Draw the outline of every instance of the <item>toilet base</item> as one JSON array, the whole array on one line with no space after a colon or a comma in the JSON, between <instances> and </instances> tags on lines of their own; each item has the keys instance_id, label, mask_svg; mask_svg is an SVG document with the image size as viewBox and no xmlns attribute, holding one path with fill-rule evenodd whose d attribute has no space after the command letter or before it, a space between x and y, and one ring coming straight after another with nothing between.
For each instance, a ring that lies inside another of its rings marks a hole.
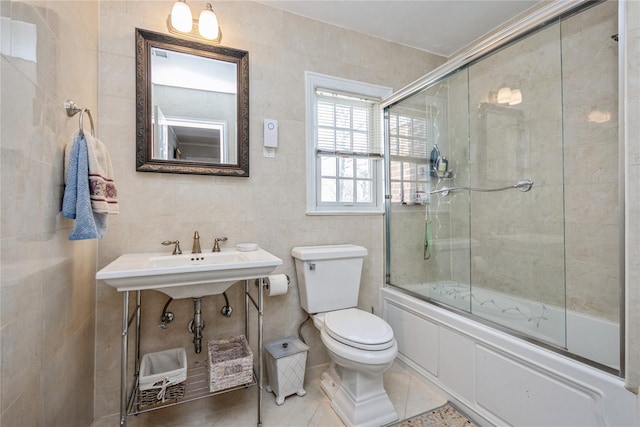
<instances>
[{"instance_id":1,"label":"toilet base","mask_svg":"<svg viewBox=\"0 0 640 427\"><path fill-rule=\"evenodd\" d=\"M366 373L358 372L343 368L341 383L332 399L331 406L347 427L379 427L397 420L398 416L384 388L381 373L371 375Z\"/></svg>"},{"instance_id":2,"label":"toilet base","mask_svg":"<svg viewBox=\"0 0 640 427\"><path fill-rule=\"evenodd\" d=\"M330 399L332 400L340 386L341 381L340 379L340 375L338 371L340 367L336 365L334 361L331 360L327 369L321 376L321 388Z\"/></svg>"}]
</instances>

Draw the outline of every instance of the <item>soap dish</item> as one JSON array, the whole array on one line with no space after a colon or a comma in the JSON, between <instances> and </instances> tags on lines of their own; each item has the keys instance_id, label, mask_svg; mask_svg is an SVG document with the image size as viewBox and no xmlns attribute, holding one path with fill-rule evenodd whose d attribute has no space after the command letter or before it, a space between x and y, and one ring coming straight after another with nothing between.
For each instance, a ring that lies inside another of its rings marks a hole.
<instances>
[{"instance_id":1,"label":"soap dish","mask_svg":"<svg viewBox=\"0 0 640 427\"><path fill-rule=\"evenodd\" d=\"M254 251L258 250L259 247L257 243L240 243L235 245L235 247L238 251L245 252Z\"/></svg>"}]
</instances>

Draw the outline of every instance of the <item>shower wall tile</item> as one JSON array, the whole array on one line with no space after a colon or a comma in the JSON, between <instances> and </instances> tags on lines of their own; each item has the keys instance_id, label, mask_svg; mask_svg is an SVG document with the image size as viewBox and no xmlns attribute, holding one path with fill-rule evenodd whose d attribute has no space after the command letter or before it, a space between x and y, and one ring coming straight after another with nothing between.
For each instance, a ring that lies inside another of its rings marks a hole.
<instances>
[{"instance_id":1,"label":"shower wall tile","mask_svg":"<svg viewBox=\"0 0 640 427\"><path fill-rule=\"evenodd\" d=\"M214 237L227 236L226 247L241 242L256 242L282 259L284 264L276 271L291 276L290 292L285 295L266 299L265 305L265 341L295 334L305 315L300 307L291 248L298 245L352 243L365 246L369 253L364 263L359 307L378 311L378 292L384 282L383 216L306 216L306 168L304 71L310 71L387 86L399 89L442 63L443 58L361 35L281 11L256 2L220 2L215 7L223 35L222 45L249 51L250 83L250 178L145 173L135 172L135 72L134 41L135 27L167 34L166 20L172 4L167 1L101 1L100 5L99 108L100 137L109 146L118 187L121 214L111 220L108 233L100 244L98 267L105 266L123 252L163 251L168 249L160 245L163 240L179 239L184 250L189 249L194 231L199 231L203 248L211 248ZM97 300L96 390L95 415L99 417L117 412L119 395L119 327L122 295L99 282ZM143 293L145 308L143 316L143 351L159 350L173 346L185 347L190 357L195 357L191 335L185 327L193 317L193 302L177 300L170 305L177 319L165 330L158 329L160 315L166 296L150 291ZM204 298L205 340L241 332L243 323L241 285L230 288L229 296L235 309L230 320L219 314L224 301L220 296ZM279 145L274 160L262 157L262 122L265 117L279 120ZM315 329L309 321L302 330L311 347L307 366L325 364L328 359ZM205 1L189 1L192 11L204 9Z\"/></svg>"},{"instance_id":2,"label":"shower wall tile","mask_svg":"<svg viewBox=\"0 0 640 427\"><path fill-rule=\"evenodd\" d=\"M471 147L472 185L484 187L507 185L518 179L529 178L535 182L534 191L528 193L508 192L493 194L472 194L472 236L481 243L472 251L474 284L559 306L565 306L565 266L561 261L566 257L567 302L569 309L618 321L619 271L619 234L617 121L617 60L615 44L609 36L616 33L616 2L607 2L563 22L562 28L556 24L470 67L470 97L473 105L490 99L489 93L503 86L521 89L523 104L501 109L515 120L520 110L520 128L510 129L521 132L519 142L527 144L516 151L509 149L490 150L492 141L503 138L508 128L492 128L480 114L472 123ZM596 108L610 113L611 121L603 123L588 122L589 113ZM584 265L589 265L593 274L584 274ZM467 220L463 217L453 225Z\"/></svg>"},{"instance_id":3,"label":"shower wall tile","mask_svg":"<svg viewBox=\"0 0 640 427\"><path fill-rule=\"evenodd\" d=\"M472 250L472 270L473 285L557 306L564 306L564 283L562 233L562 156L561 97L559 29L557 25L548 28L502 50L470 67L470 98L472 106L479 105L478 113L471 116L471 186L483 188L508 186L521 179L531 179L535 184L534 190L526 193L511 191L492 193L471 192L471 237L478 243ZM502 86L521 90L523 103L513 106L497 106L493 97Z\"/></svg>"},{"instance_id":4,"label":"shower wall tile","mask_svg":"<svg viewBox=\"0 0 640 427\"><path fill-rule=\"evenodd\" d=\"M618 44L610 37L617 33L617 2L605 2L562 23L564 108L565 182L567 305L568 309L601 317L615 322L619 322L620 279L620 262L622 243L620 236L622 206L619 199L618 104ZM607 121L593 121L594 111L609 115Z\"/></svg>"},{"instance_id":5,"label":"shower wall tile","mask_svg":"<svg viewBox=\"0 0 640 427\"><path fill-rule=\"evenodd\" d=\"M66 239L74 222L60 217L61 202L64 188L63 173L63 155L65 146L78 126L78 118L67 118L63 105L68 97L97 113L97 49L98 1L75 2L3 1L0 9L3 19L18 21L35 32L35 44L21 46L32 54L19 56L16 52L3 52L1 59L2 99L2 122L0 144L2 187L1 196L0 309L1 373L0 424L37 426L54 425L85 426L93 421L93 392L95 291L96 241L70 242ZM65 369L55 362L64 360Z\"/></svg>"},{"instance_id":6,"label":"shower wall tile","mask_svg":"<svg viewBox=\"0 0 640 427\"><path fill-rule=\"evenodd\" d=\"M628 309L626 311L626 386L637 388L640 384L640 320L640 285L640 143L640 122L629 118L640 117L640 56L636 54L640 49L640 2L629 1L624 3L625 9L625 30L621 29L621 35L626 39L626 63L625 67L626 81L625 115L627 119L625 124L626 132L626 204L625 208L626 220L626 258L625 297Z\"/></svg>"}]
</instances>

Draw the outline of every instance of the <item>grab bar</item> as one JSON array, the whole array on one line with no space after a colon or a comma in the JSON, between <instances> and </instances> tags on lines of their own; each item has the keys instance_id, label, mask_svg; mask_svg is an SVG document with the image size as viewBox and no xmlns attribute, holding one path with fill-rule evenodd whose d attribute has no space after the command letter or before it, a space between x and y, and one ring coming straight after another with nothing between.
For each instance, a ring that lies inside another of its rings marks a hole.
<instances>
[{"instance_id":1,"label":"grab bar","mask_svg":"<svg viewBox=\"0 0 640 427\"><path fill-rule=\"evenodd\" d=\"M534 182L528 179L527 179L516 182L516 184L504 187L489 189L473 187L444 187L440 189L431 191L430 190L429 194L439 194L445 196L449 194L450 192L464 190L482 192L494 192L507 190L512 189L517 189L523 192L528 192L533 186Z\"/></svg>"}]
</instances>

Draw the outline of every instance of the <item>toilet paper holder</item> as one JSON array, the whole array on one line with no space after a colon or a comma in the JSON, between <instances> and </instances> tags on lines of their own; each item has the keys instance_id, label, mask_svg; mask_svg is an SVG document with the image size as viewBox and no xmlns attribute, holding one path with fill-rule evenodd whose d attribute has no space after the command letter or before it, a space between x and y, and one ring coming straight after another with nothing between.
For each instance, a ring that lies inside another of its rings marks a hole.
<instances>
[{"instance_id":1,"label":"toilet paper holder","mask_svg":"<svg viewBox=\"0 0 640 427\"><path fill-rule=\"evenodd\" d=\"M263 285L267 290L269 289L269 285L267 281L263 281ZM288 286L290 283L290 276L286 274L285 274L287 281ZM255 286L258 288L260 279L255 279Z\"/></svg>"}]
</instances>

